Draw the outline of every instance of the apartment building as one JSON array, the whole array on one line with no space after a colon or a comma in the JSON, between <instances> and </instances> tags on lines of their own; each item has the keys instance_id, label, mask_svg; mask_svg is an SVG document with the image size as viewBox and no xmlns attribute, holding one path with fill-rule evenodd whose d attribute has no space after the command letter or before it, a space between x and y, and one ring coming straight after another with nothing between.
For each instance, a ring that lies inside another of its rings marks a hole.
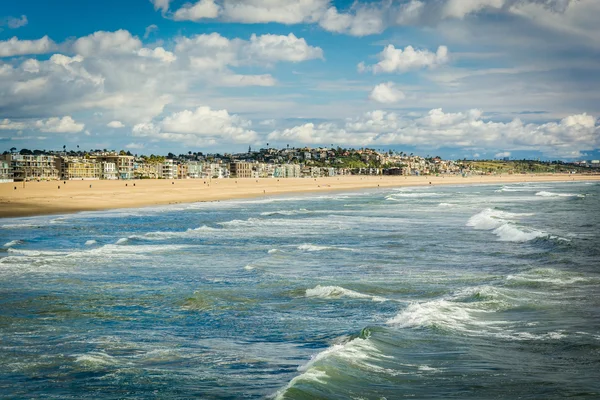
<instances>
[{"instance_id":1,"label":"apartment building","mask_svg":"<svg viewBox=\"0 0 600 400\"><path fill-rule=\"evenodd\" d=\"M175 179L177 176L177 167L172 159L167 159L162 163L161 170L161 177L164 179Z\"/></svg>"},{"instance_id":2,"label":"apartment building","mask_svg":"<svg viewBox=\"0 0 600 400\"><path fill-rule=\"evenodd\" d=\"M96 162L100 163L114 163L116 167L117 173L117 179L132 179L134 175L134 157L132 156L112 154L103 154L101 155L93 156L89 159L97 161Z\"/></svg>"},{"instance_id":3,"label":"apartment building","mask_svg":"<svg viewBox=\"0 0 600 400\"><path fill-rule=\"evenodd\" d=\"M45 180L55 180L59 179L59 171L56 167L55 156L36 155L6 154L1 157L2 161L6 162L12 170L14 181Z\"/></svg>"},{"instance_id":4,"label":"apartment building","mask_svg":"<svg viewBox=\"0 0 600 400\"><path fill-rule=\"evenodd\" d=\"M245 162L237 162L229 165L230 175L233 178L253 178L253 164Z\"/></svg>"},{"instance_id":5,"label":"apartment building","mask_svg":"<svg viewBox=\"0 0 600 400\"><path fill-rule=\"evenodd\" d=\"M12 168L10 164L6 161L0 161L0 183L14 182L14 178Z\"/></svg>"},{"instance_id":6,"label":"apartment building","mask_svg":"<svg viewBox=\"0 0 600 400\"><path fill-rule=\"evenodd\" d=\"M59 171L61 179L66 180L97 180L101 178L102 172L102 165L93 160L84 158L74 157L56 157L56 167Z\"/></svg>"}]
</instances>

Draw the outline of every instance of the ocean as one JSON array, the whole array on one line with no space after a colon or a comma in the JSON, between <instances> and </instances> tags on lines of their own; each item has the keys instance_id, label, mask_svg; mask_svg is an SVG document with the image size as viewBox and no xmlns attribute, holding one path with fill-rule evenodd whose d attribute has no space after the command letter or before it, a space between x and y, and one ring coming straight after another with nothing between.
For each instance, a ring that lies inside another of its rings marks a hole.
<instances>
[{"instance_id":1,"label":"ocean","mask_svg":"<svg viewBox=\"0 0 600 400\"><path fill-rule=\"evenodd\" d=\"M600 398L600 184L591 182L568 182L497 185L436 186L311 194L0 220L0 398L93 399L262 399L396 399L407 398L474 399L505 399Z\"/></svg>"}]
</instances>

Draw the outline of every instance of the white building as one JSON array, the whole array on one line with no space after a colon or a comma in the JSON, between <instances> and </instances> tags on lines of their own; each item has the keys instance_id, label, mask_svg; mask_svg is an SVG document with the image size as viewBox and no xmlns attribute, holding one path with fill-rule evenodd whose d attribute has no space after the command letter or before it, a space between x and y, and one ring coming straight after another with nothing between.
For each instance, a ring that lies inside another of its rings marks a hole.
<instances>
[{"instance_id":1,"label":"white building","mask_svg":"<svg viewBox=\"0 0 600 400\"><path fill-rule=\"evenodd\" d=\"M169 159L167 159L163 162L162 166L161 177L164 179L174 179L177 175L177 170L176 165L175 165L173 160Z\"/></svg>"},{"instance_id":2,"label":"white building","mask_svg":"<svg viewBox=\"0 0 600 400\"><path fill-rule=\"evenodd\" d=\"M118 175L118 171L115 163L113 162L102 162L101 173L101 179L110 180L116 180Z\"/></svg>"}]
</instances>

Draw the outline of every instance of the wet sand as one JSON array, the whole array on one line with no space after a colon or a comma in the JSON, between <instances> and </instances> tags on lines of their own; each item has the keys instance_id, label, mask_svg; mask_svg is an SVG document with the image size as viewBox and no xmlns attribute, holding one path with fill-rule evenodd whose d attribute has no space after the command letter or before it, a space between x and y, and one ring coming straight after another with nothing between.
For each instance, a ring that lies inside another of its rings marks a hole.
<instances>
[{"instance_id":1,"label":"wet sand","mask_svg":"<svg viewBox=\"0 0 600 400\"><path fill-rule=\"evenodd\" d=\"M0 218L66 213L123 208L135 208L147 206L270 196L292 193L328 191L427 185L476 184L490 184L530 182L600 180L600 175L535 174L537 175L524 175L474 176L469 177L455 176L345 176L326 178L297 178L229 179L145 180L117 181L78 181L24 182L6 183L0 184Z\"/></svg>"}]
</instances>

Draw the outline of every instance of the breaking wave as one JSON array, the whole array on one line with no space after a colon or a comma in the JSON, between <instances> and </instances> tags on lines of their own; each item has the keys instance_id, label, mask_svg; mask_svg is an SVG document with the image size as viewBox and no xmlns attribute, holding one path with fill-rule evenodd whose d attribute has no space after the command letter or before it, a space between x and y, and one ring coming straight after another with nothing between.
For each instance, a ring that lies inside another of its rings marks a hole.
<instances>
[{"instance_id":1,"label":"breaking wave","mask_svg":"<svg viewBox=\"0 0 600 400\"><path fill-rule=\"evenodd\" d=\"M524 242L543 237L549 237L549 235L545 232L531 228L528 228L518 224L517 221L523 217L534 215L527 213L512 213L488 208L469 218L466 226L472 227L477 230L490 230L498 237L500 241Z\"/></svg>"},{"instance_id":2,"label":"breaking wave","mask_svg":"<svg viewBox=\"0 0 600 400\"><path fill-rule=\"evenodd\" d=\"M19 245L25 243L21 240L13 240L4 244L3 247L8 248L12 247L13 246Z\"/></svg>"}]
</instances>

